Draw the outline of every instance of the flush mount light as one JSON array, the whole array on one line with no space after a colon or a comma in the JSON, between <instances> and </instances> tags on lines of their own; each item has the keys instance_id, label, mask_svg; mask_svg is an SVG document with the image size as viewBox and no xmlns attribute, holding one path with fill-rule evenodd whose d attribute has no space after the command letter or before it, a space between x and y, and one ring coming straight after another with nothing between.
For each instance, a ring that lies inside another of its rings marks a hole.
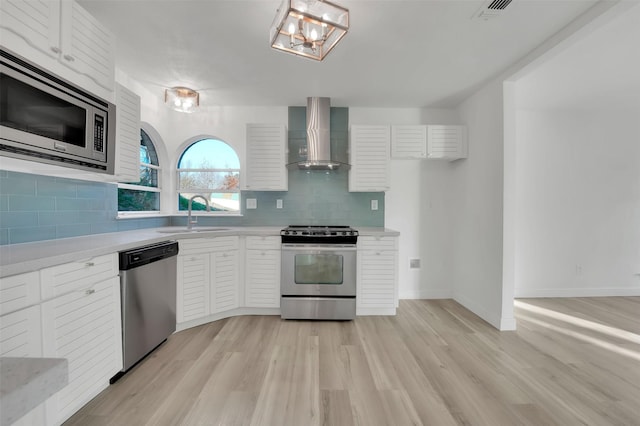
<instances>
[{"instance_id":1,"label":"flush mount light","mask_svg":"<svg viewBox=\"0 0 640 426\"><path fill-rule=\"evenodd\" d=\"M199 106L199 93L192 89L184 87L174 87L169 89L165 89L165 103L173 109L180 112L191 113Z\"/></svg>"},{"instance_id":2,"label":"flush mount light","mask_svg":"<svg viewBox=\"0 0 640 426\"><path fill-rule=\"evenodd\" d=\"M271 47L278 50L321 61L344 36L349 28L349 10L325 0L284 0L278 10L270 31Z\"/></svg>"}]
</instances>

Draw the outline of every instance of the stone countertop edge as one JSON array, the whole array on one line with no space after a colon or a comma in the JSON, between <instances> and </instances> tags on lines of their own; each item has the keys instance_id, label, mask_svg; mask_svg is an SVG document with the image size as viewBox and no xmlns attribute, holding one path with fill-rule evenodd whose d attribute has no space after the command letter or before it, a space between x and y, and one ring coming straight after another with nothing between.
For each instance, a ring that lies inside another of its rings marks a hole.
<instances>
[{"instance_id":1,"label":"stone countertop edge","mask_svg":"<svg viewBox=\"0 0 640 426\"><path fill-rule=\"evenodd\" d=\"M12 424L68 384L68 359L54 358L0 358L0 425Z\"/></svg>"},{"instance_id":2,"label":"stone countertop edge","mask_svg":"<svg viewBox=\"0 0 640 426\"><path fill-rule=\"evenodd\" d=\"M75 261L87 261L94 257L168 240L198 238L217 236L279 236L280 231L285 226L266 226L224 227L220 226L225 230L196 232L181 232L171 233L159 232L162 228L152 228L91 235L76 237L0 246L0 278L39 270L45 268ZM359 231L360 236L399 236L399 232L388 228L368 227L353 227Z\"/></svg>"}]
</instances>

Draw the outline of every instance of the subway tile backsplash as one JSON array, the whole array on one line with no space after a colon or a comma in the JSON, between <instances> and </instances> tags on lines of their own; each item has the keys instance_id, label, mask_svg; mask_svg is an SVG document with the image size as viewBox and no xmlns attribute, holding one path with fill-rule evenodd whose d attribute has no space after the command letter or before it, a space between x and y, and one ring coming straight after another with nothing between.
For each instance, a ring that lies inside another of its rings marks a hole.
<instances>
[{"instance_id":1,"label":"subway tile backsplash","mask_svg":"<svg viewBox=\"0 0 640 426\"><path fill-rule=\"evenodd\" d=\"M117 184L93 182L20 173L0 170L0 245L12 244L171 225L186 225L186 216L117 220ZM199 225L204 226L284 226L293 224L342 225L377 227L384 227L384 192L348 193L348 170L344 169L329 173L318 171L307 172L295 169L289 171L289 192L265 192L243 191L241 199L256 198L258 209L247 210L243 207L243 217L199 217ZM334 157L344 161L348 158L348 108L331 108L331 143ZM295 152L306 143L306 107L289 107L289 153ZM373 212L369 206L372 199L378 200L379 209ZM276 209L277 200L283 200L283 209Z\"/></svg>"}]
</instances>

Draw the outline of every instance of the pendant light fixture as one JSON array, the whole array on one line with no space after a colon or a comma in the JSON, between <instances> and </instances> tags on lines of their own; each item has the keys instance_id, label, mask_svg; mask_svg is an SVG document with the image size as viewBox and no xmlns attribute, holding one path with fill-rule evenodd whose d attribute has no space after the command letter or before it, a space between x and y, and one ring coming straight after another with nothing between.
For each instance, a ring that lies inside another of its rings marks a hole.
<instances>
[{"instance_id":1,"label":"pendant light fixture","mask_svg":"<svg viewBox=\"0 0 640 426\"><path fill-rule=\"evenodd\" d=\"M165 89L165 103L174 110L181 112L190 113L199 107L199 93L192 89L185 87L174 87L169 89Z\"/></svg>"},{"instance_id":2,"label":"pendant light fixture","mask_svg":"<svg viewBox=\"0 0 640 426\"><path fill-rule=\"evenodd\" d=\"M349 10L325 0L284 0L278 10L270 31L271 47L275 49L320 61L322 61L333 48L346 34L349 28Z\"/></svg>"}]
</instances>

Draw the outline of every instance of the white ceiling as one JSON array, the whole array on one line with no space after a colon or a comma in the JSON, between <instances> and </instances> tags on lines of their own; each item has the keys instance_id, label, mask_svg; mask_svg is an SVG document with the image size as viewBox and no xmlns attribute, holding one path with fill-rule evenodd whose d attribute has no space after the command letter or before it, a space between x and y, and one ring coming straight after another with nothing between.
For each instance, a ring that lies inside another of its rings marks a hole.
<instances>
[{"instance_id":1,"label":"white ceiling","mask_svg":"<svg viewBox=\"0 0 640 426\"><path fill-rule=\"evenodd\" d=\"M487 21L470 19L486 2L482 0L387 0L333 0L350 9L351 28L343 41L320 63L273 50L269 46L269 29L280 2L269 0L80 0L81 4L118 36L117 63L121 70L160 95L165 87L186 86L202 91L201 103L224 106L243 105L305 105L307 96L328 96L334 106L404 107L453 107L491 77L498 74L595 4L597 0L513 0L500 17Z\"/></svg>"},{"instance_id":2,"label":"white ceiling","mask_svg":"<svg viewBox=\"0 0 640 426\"><path fill-rule=\"evenodd\" d=\"M640 110L640 3L639 3L579 40L556 56L550 59L518 82L519 107L541 109Z\"/></svg>"}]
</instances>

